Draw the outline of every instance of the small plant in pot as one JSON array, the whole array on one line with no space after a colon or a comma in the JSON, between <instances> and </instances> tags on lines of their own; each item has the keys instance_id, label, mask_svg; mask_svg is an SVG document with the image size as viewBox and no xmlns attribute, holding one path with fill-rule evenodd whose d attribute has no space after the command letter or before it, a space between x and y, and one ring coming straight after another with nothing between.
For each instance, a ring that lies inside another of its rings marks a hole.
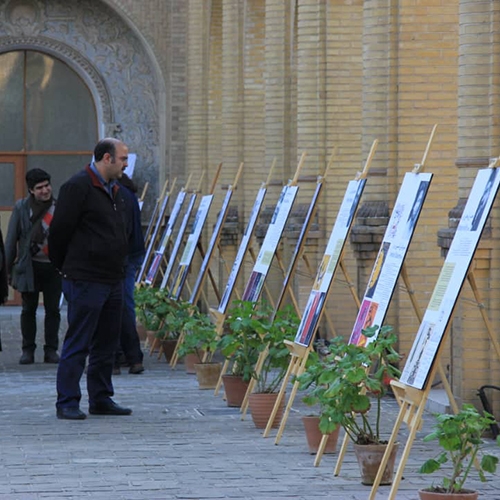
<instances>
[{"instance_id":1,"label":"small plant in pot","mask_svg":"<svg viewBox=\"0 0 500 500\"><path fill-rule=\"evenodd\" d=\"M265 428L275 405L278 392L290 363L290 353L284 342L286 340L292 341L298 329L300 321L292 306L287 306L281 310L277 311L273 318L263 323L263 333L261 337L261 349L264 357L259 370L254 370L252 376L255 381L255 387L249 397L249 406L253 421L257 428ZM273 428L278 427L282 417L284 400L280 406L272 423Z\"/></svg>"},{"instance_id":2,"label":"small plant in pot","mask_svg":"<svg viewBox=\"0 0 500 500\"><path fill-rule=\"evenodd\" d=\"M217 347L218 341L218 335L215 327L209 316L203 313L196 307L192 306L191 313L184 323L183 328L185 333L183 341L178 350L179 356L184 357L190 354L195 354L197 359L194 365L194 367L200 389L212 389L216 386L221 370L221 364L218 362L212 362L212 357Z\"/></svg>"},{"instance_id":3,"label":"small plant in pot","mask_svg":"<svg viewBox=\"0 0 500 500\"><path fill-rule=\"evenodd\" d=\"M451 465L443 477L440 484L419 491L420 499L425 500L441 499L446 500L453 500L457 498L470 499L477 499L479 493L463 487L472 470L476 470L481 481L486 481L486 473L495 473L499 457L487 454L479 457L479 452L482 442L482 435L495 421L494 417L487 413L481 415L473 405L465 404L459 413L451 415L445 414L435 414L436 423L433 431L424 438L424 442L437 439L442 450L437 457L428 460L419 468L420 473L430 474L448 467L444 464ZM500 436L497 436L497 442L500 446Z\"/></svg>"},{"instance_id":4,"label":"small plant in pot","mask_svg":"<svg viewBox=\"0 0 500 500\"><path fill-rule=\"evenodd\" d=\"M222 377L226 399L228 406L241 406L256 365L260 353L263 348L262 337L265 332L265 326L270 314L269 308L262 302L257 305L252 301L234 301L226 319L224 335L220 338L218 346L221 353L227 361L228 369Z\"/></svg>"},{"instance_id":5,"label":"small plant in pot","mask_svg":"<svg viewBox=\"0 0 500 500\"><path fill-rule=\"evenodd\" d=\"M134 292L134 298L137 321L145 328L147 337L148 343L152 351L156 343L155 339L157 334L161 327L162 319L158 312L158 308L167 292L148 286L142 286L136 288Z\"/></svg>"},{"instance_id":6,"label":"small plant in pot","mask_svg":"<svg viewBox=\"0 0 500 500\"><path fill-rule=\"evenodd\" d=\"M333 338L328 348L330 354L320 357L315 353L311 353L306 369L298 378L300 388L309 391L303 399L307 405L318 405L320 410L320 429L323 434L329 434L339 426L343 428L355 446L355 450L360 466L363 484L373 484L381 460L385 451L386 439L381 436L381 418L382 400L386 394L389 380L400 376L397 364L400 358L394 347L398 341L390 326L373 326L362 331L367 340L366 345L347 344L342 337ZM395 446L381 483L389 485L392 481L392 472L397 448ZM364 462L362 455L367 455L370 459L368 463Z\"/></svg>"}]
</instances>

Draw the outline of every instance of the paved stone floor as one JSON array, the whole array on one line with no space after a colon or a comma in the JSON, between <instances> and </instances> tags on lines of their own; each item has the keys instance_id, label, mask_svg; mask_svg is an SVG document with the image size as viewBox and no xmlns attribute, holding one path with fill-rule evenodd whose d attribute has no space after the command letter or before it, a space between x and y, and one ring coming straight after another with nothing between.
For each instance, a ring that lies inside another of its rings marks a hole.
<instances>
[{"instance_id":1,"label":"paved stone floor","mask_svg":"<svg viewBox=\"0 0 500 500\"><path fill-rule=\"evenodd\" d=\"M38 348L36 364L28 366L19 366L20 344L18 309L3 307L0 312L0 328L4 349L0 356L0 499L16 500L93 498L97 500L212 499L367 499L371 489L360 484L358 468L351 447L347 452L339 478L332 475L337 455L324 456L319 467L312 466L314 457L308 454L300 417L308 411L297 396L280 445L274 446L274 438L264 439L249 417L242 421L238 410L227 407L221 397L215 397L212 391L199 390L194 376L186 374L181 364L174 372L162 361L146 356L146 371L141 375L130 375L125 371L114 379L117 402L133 408L133 415L126 417L89 416L85 421L60 421L55 418L55 366L42 364L42 350ZM422 461L433 454L433 444L420 441L432 423L432 415L426 414L424 426L412 448L397 495L400 500L417 499L417 488L430 484L431 478L418 475L417 470ZM500 500L500 479L498 475L484 484L473 481L470 486L479 488L484 499ZM397 412L395 400L389 399L384 402L384 421L389 435ZM376 500L387 499L390 487L379 487ZM491 439L486 445L490 452L494 450ZM399 439L406 443L403 431ZM81 409L87 410L86 400ZM44 344L39 333L39 344Z\"/></svg>"}]
</instances>

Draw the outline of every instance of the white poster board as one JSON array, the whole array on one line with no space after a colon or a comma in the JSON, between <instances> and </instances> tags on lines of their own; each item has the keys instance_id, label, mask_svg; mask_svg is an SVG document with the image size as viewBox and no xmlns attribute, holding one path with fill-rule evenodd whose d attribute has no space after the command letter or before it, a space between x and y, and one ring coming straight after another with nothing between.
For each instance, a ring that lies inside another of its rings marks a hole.
<instances>
[{"instance_id":1,"label":"white poster board","mask_svg":"<svg viewBox=\"0 0 500 500\"><path fill-rule=\"evenodd\" d=\"M429 381L429 375L450 320L456 302L466 277L486 221L498 191L500 179L497 168L486 168L478 171L476 178L449 250L418 331L401 376L400 381L405 384L422 390Z\"/></svg>"},{"instance_id":2,"label":"white poster board","mask_svg":"<svg viewBox=\"0 0 500 500\"><path fill-rule=\"evenodd\" d=\"M233 194L233 190L231 187L227 192L217 218L212 235L207 248L194 286L193 287L189 301L191 304L195 304L201 287L205 278L215 247L219 240L223 225L226 219L230 202Z\"/></svg>"},{"instance_id":3,"label":"white poster board","mask_svg":"<svg viewBox=\"0 0 500 500\"><path fill-rule=\"evenodd\" d=\"M267 190L267 187L262 187L257 194L247 225L244 232L232 267L228 278L227 283L218 307L218 313L225 314L240 271L247 251L250 245L250 241L264 201Z\"/></svg>"},{"instance_id":4,"label":"white poster board","mask_svg":"<svg viewBox=\"0 0 500 500\"><path fill-rule=\"evenodd\" d=\"M136 282L139 283L141 282L152 251L153 251L156 240L163 221L165 216L169 199L169 194L167 193L163 199L159 211L158 217L152 234L147 247L145 257L143 261L142 265L137 277Z\"/></svg>"},{"instance_id":5,"label":"white poster board","mask_svg":"<svg viewBox=\"0 0 500 500\"><path fill-rule=\"evenodd\" d=\"M197 246L213 200L213 194L202 196L194 221L192 230L188 237L183 253L180 259L170 294L171 297L178 299L180 296L187 277Z\"/></svg>"},{"instance_id":6,"label":"white poster board","mask_svg":"<svg viewBox=\"0 0 500 500\"><path fill-rule=\"evenodd\" d=\"M366 178L349 182L321 262L298 329L294 342L303 346L309 346L317 329L332 282L351 226L363 191L366 183Z\"/></svg>"},{"instance_id":7,"label":"white poster board","mask_svg":"<svg viewBox=\"0 0 500 500\"><path fill-rule=\"evenodd\" d=\"M163 290L167 285L171 274L174 268L175 263L185 234L188 223L196 201L197 197L197 193L192 193L189 199L188 205L185 212L174 244L162 282L160 288Z\"/></svg>"},{"instance_id":8,"label":"white poster board","mask_svg":"<svg viewBox=\"0 0 500 500\"><path fill-rule=\"evenodd\" d=\"M242 297L244 301L256 302L259 297L276 251L278 245L295 199L298 192L298 186L294 185L286 185L283 189L274 211L270 224L255 263L251 274Z\"/></svg>"},{"instance_id":9,"label":"white poster board","mask_svg":"<svg viewBox=\"0 0 500 500\"><path fill-rule=\"evenodd\" d=\"M364 296L348 343L362 345L368 339L361 334L362 330L374 325L383 325L412 237L432 179L432 173L406 173L397 198L380 248L372 270ZM376 337L372 337L367 341L372 341Z\"/></svg>"},{"instance_id":10,"label":"white poster board","mask_svg":"<svg viewBox=\"0 0 500 500\"><path fill-rule=\"evenodd\" d=\"M151 285L154 281L158 272L161 262L164 256L172 234L182 208L186 195L186 191L181 190L178 194L171 213L163 236L158 249L155 251L153 259L145 279L146 285Z\"/></svg>"}]
</instances>

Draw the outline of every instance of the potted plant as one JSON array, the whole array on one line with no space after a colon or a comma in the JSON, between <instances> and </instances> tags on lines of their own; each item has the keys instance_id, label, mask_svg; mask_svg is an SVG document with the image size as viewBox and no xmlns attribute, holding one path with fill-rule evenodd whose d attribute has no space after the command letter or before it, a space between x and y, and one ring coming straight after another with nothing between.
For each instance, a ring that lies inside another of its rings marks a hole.
<instances>
[{"instance_id":1,"label":"potted plant","mask_svg":"<svg viewBox=\"0 0 500 500\"><path fill-rule=\"evenodd\" d=\"M268 320L270 312L268 307L263 303L255 304L253 301L234 301L226 319L224 333L218 342L218 347L228 364L228 370L221 376L228 406L239 407L242 403L257 362L260 353L263 348L262 339L264 332L264 324Z\"/></svg>"},{"instance_id":2,"label":"potted plant","mask_svg":"<svg viewBox=\"0 0 500 500\"><path fill-rule=\"evenodd\" d=\"M306 370L298 378L299 388L309 390L308 394L303 398L307 405L318 405L320 409L320 429L323 434L327 434L335 430L337 426L342 427L354 444L355 452L361 468L362 484L373 484L387 442L381 435L381 402L387 391L388 381L401 375L396 365L401 357L394 349L397 339L390 326L373 326L361 332L367 337L366 345L347 344L341 336L330 341L328 356L320 357L315 353L311 353ZM381 484L391 484L392 475L397 447L395 446L382 480Z\"/></svg>"},{"instance_id":3,"label":"potted plant","mask_svg":"<svg viewBox=\"0 0 500 500\"><path fill-rule=\"evenodd\" d=\"M498 457L486 454L477 460L480 447L482 443L482 435L495 420L493 416L487 413L482 416L472 404L464 404L460 412L452 415L444 414L435 415L436 423L432 432L424 438L424 442L437 439L442 450L437 457L428 460L420 467L419 472L429 474L441 470L444 464L450 463L451 467L443 477L440 484L419 491L420 500L432 500L436 499L449 500L467 499L476 500L479 492L465 489L464 485L472 470L476 469L481 481L486 481L485 472L495 473L498 462ZM497 436L497 442L500 446L500 436Z\"/></svg>"},{"instance_id":4,"label":"potted plant","mask_svg":"<svg viewBox=\"0 0 500 500\"><path fill-rule=\"evenodd\" d=\"M284 342L286 340L293 341L299 326L299 319L291 305L281 310L277 311L273 318L262 323L261 350L265 350L260 368L252 372L252 376L255 381L255 387L249 397L249 407L254 424L258 428L265 428L273 411L281 384L288 368L290 361L289 351ZM274 429L279 426L283 414L284 400L281 404L272 423Z\"/></svg>"},{"instance_id":5,"label":"potted plant","mask_svg":"<svg viewBox=\"0 0 500 500\"><path fill-rule=\"evenodd\" d=\"M217 347L218 339L218 335L215 327L209 316L199 311L195 305L190 308L190 315L184 322L182 328L185 333L183 341L178 350L178 354L182 357L191 354L196 355L196 361L194 367L200 389L214 389L220 376L221 366L221 362L212 362L212 356Z\"/></svg>"},{"instance_id":6,"label":"potted plant","mask_svg":"<svg viewBox=\"0 0 500 500\"><path fill-rule=\"evenodd\" d=\"M147 286L140 286L135 289L134 293L134 297L137 319L140 324L145 328L148 344L151 348L155 343L156 332L161 328L161 319L158 315L156 309L163 294L159 289Z\"/></svg>"}]
</instances>

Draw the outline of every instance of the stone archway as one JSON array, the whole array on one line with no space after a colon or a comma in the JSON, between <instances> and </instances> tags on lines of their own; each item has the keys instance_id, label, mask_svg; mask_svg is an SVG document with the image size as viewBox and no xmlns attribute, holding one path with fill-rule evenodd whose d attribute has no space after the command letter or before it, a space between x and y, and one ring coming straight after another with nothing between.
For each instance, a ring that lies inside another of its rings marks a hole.
<instances>
[{"instance_id":1,"label":"stone archway","mask_svg":"<svg viewBox=\"0 0 500 500\"><path fill-rule=\"evenodd\" d=\"M138 156L136 176L140 185L147 181L156 186L158 182L158 166L163 155L159 131L165 127L160 127L160 77L151 58L141 41L115 10L100 0L81 0L75 3L62 0L0 0L0 52L24 49L36 50L47 53L62 60L78 73L87 84L93 96L96 106L101 136L115 136L123 139Z\"/></svg>"}]
</instances>

